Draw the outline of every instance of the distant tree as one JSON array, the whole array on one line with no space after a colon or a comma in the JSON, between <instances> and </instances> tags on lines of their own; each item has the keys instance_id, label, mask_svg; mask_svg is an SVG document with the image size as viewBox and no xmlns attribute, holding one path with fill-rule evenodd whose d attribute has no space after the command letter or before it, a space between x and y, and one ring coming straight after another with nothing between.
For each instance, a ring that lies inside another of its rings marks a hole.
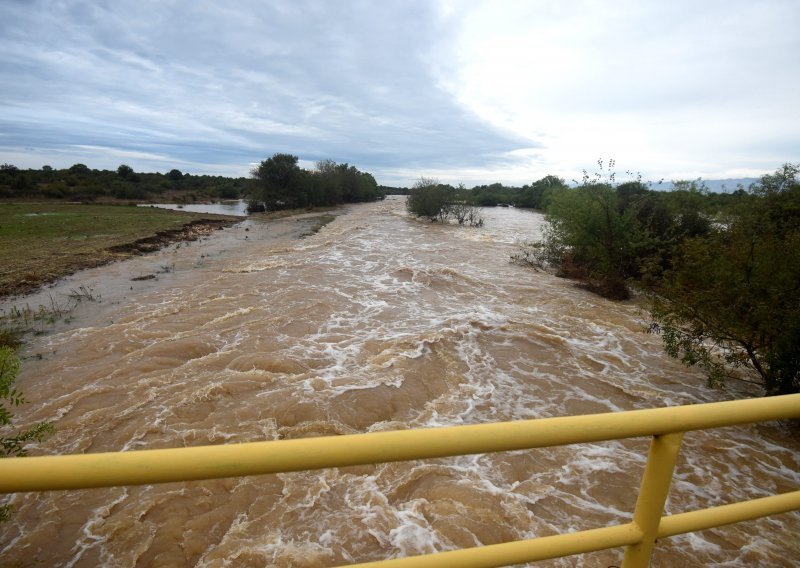
<instances>
[{"instance_id":1,"label":"distant tree","mask_svg":"<svg viewBox=\"0 0 800 568\"><path fill-rule=\"evenodd\" d=\"M27 175L16 175L11 185L15 192L19 195L26 196L30 195L33 190L33 184L30 179Z\"/></svg>"},{"instance_id":2,"label":"distant tree","mask_svg":"<svg viewBox=\"0 0 800 568\"><path fill-rule=\"evenodd\" d=\"M317 172L323 175L335 175L337 165L336 162L330 159L324 159L316 162L315 166Z\"/></svg>"},{"instance_id":3,"label":"distant tree","mask_svg":"<svg viewBox=\"0 0 800 568\"><path fill-rule=\"evenodd\" d=\"M122 178L127 179L131 178L134 174L134 169L127 165L123 164L117 168L117 175Z\"/></svg>"},{"instance_id":4,"label":"distant tree","mask_svg":"<svg viewBox=\"0 0 800 568\"><path fill-rule=\"evenodd\" d=\"M493 207L502 204L508 204L514 200L514 192L512 188L507 188L498 182L490 185L475 186L472 190L472 201L479 206L488 207Z\"/></svg>"},{"instance_id":5,"label":"distant tree","mask_svg":"<svg viewBox=\"0 0 800 568\"><path fill-rule=\"evenodd\" d=\"M562 179L552 175L548 175L535 182L530 186L523 187L514 201L516 207L530 208L534 209L545 210L553 193L568 187Z\"/></svg>"},{"instance_id":6,"label":"distant tree","mask_svg":"<svg viewBox=\"0 0 800 568\"><path fill-rule=\"evenodd\" d=\"M399 187L380 185L379 190L382 194L387 195L408 195L410 191L409 188L403 187Z\"/></svg>"},{"instance_id":7,"label":"distant tree","mask_svg":"<svg viewBox=\"0 0 800 568\"><path fill-rule=\"evenodd\" d=\"M69 168L69 172L79 174L88 174L92 172L85 164L77 163Z\"/></svg>"},{"instance_id":8,"label":"distant tree","mask_svg":"<svg viewBox=\"0 0 800 568\"><path fill-rule=\"evenodd\" d=\"M226 185L218 188L218 196L223 199L237 199L240 197L240 193L237 187Z\"/></svg>"},{"instance_id":9,"label":"distant tree","mask_svg":"<svg viewBox=\"0 0 800 568\"><path fill-rule=\"evenodd\" d=\"M41 170L19 170L6 163L6 170L0 169L0 197L31 197L37 195L44 198L90 201L104 195L112 195L120 199L150 199L169 190L177 192L170 196L175 199L186 199L190 191L200 198L239 197L240 190L249 189L249 180L244 178L234 179L217 176L193 176L174 170L165 175L160 173L136 173L127 165L123 164L115 170L93 170L80 163L66 169L56 170L49 166L43 166Z\"/></svg>"},{"instance_id":10,"label":"distant tree","mask_svg":"<svg viewBox=\"0 0 800 568\"><path fill-rule=\"evenodd\" d=\"M48 165L44 165L41 170L41 174L38 181L44 182L48 182L53 180L55 171L52 167Z\"/></svg>"}]
</instances>

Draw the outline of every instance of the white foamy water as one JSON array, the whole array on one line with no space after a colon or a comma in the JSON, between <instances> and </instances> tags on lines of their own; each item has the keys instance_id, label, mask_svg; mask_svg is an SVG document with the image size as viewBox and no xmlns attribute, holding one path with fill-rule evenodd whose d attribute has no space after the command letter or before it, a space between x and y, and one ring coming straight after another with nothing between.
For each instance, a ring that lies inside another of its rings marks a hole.
<instances>
[{"instance_id":1,"label":"white foamy water","mask_svg":"<svg viewBox=\"0 0 800 568\"><path fill-rule=\"evenodd\" d=\"M664 355L658 338L647 334L636 303L611 303L577 288L572 283L508 263L516 242L539 236L542 216L513 209L486 210L484 229L432 225L407 218L400 198L351 207L315 236L295 238L309 222L292 219L238 226L205 241L77 275L62 287L90 281L103 296L103 303L81 306L72 325L33 340L24 350L28 356L18 383L32 402L19 413L24 421L53 419L59 431L34 453L100 452L267 440L592 413L725 400L744 393L708 390L703 377ZM13 496L16 517L0 529L0 564L87 566L326 566L529 538L629 521L649 442L638 439L558 448L223 480ZM797 443L782 428L770 424L687 434L668 505L670 514L796 489L799 480ZM795 566L800 555L798 514L788 514L658 542L653 566ZM545 566L606 566L620 563L620 549L541 563ZM174 262L174 269L149 282L130 282L129 276Z\"/></svg>"}]
</instances>

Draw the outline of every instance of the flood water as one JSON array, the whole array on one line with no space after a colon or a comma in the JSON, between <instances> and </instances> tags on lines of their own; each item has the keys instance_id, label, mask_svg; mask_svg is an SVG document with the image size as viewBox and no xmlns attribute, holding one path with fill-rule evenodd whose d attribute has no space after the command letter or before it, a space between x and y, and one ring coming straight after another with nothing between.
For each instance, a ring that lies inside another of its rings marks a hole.
<instances>
[{"instance_id":1,"label":"flood water","mask_svg":"<svg viewBox=\"0 0 800 568\"><path fill-rule=\"evenodd\" d=\"M315 236L297 237L309 220L253 221L221 232L209 240L81 273L47 294L86 284L102 296L102 301L81 303L71 323L27 343L19 385L31 402L17 413L23 423L52 419L58 432L31 452L44 454L120 451L295 438L548 417L709 402L741 397L745 392L709 390L702 376L664 355L659 338L646 333L637 304L608 302L557 278L508 263L517 241L538 237L543 217L513 208L485 210L486 227L479 229L434 225L407 218L401 197L349 207ZM327 566L521 539L630 522L649 441L637 439L537 450L201 482L13 495L14 518L0 527L0 566ZM687 433L666 509L675 513L794 490L800 481L798 444L787 429L774 424ZM800 515L793 513L659 541L652 566L794 566L800 563ZM620 565L622 549L539 563L559 567ZM131 282L132 275L159 272L156 279Z\"/></svg>"},{"instance_id":2,"label":"flood water","mask_svg":"<svg viewBox=\"0 0 800 568\"><path fill-rule=\"evenodd\" d=\"M172 210L178 210L197 213L207 213L225 215L243 216L247 215L247 202L244 200L226 200L214 203L171 204L144 204L139 206L144 207L154 207Z\"/></svg>"}]
</instances>

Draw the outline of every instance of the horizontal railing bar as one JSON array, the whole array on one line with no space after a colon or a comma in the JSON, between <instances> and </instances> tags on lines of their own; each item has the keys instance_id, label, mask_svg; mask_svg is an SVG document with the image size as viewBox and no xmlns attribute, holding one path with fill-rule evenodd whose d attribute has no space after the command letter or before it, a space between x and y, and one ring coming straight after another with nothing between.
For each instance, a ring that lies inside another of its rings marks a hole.
<instances>
[{"instance_id":1,"label":"horizontal railing bar","mask_svg":"<svg viewBox=\"0 0 800 568\"><path fill-rule=\"evenodd\" d=\"M608 549L638 543L642 537L642 532L634 523L521 541L435 553L430 554L350 565L345 568L436 568L444 566L456 566L470 568L492 568ZM800 509L800 490L788 493L756 499L748 501L662 517L659 525L658 538L664 538L787 512Z\"/></svg>"},{"instance_id":2,"label":"horizontal railing bar","mask_svg":"<svg viewBox=\"0 0 800 568\"><path fill-rule=\"evenodd\" d=\"M461 568L494 568L619 547L637 543L642 539L642 531L632 523L533 539L436 553L350 565L346 568L436 568L457 566Z\"/></svg>"},{"instance_id":3,"label":"horizontal railing bar","mask_svg":"<svg viewBox=\"0 0 800 568\"><path fill-rule=\"evenodd\" d=\"M764 398L621 412L486 424L323 437L182 448L0 459L0 493L106 487L208 479L306 470L516 450L664 434L770 420L800 417L800 394Z\"/></svg>"},{"instance_id":4,"label":"horizontal railing bar","mask_svg":"<svg viewBox=\"0 0 800 568\"><path fill-rule=\"evenodd\" d=\"M787 493L695 511L671 515L662 517L658 531L658 538L665 538L687 533L750 520L800 509L800 490Z\"/></svg>"}]
</instances>

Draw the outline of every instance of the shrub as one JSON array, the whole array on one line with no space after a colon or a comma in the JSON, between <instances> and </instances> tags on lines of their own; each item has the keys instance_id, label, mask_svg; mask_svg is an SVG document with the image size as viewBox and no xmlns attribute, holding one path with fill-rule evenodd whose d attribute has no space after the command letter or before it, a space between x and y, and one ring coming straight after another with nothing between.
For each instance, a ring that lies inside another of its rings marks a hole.
<instances>
[{"instance_id":1,"label":"shrub","mask_svg":"<svg viewBox=\"0 0 800 568\"><path fill-rule=\"evenodd\" d=\"M448 217L450 213L450 198L447 187L440 184L437 179L421 177L413 186L406 201L406 206L408 211L418 217L426 217L433 221L445 221Z\"/></svg>"},{"instance_id":2,"label":"shrub","mask_svg":"<svg viewBox=\"0 0 800 568\"><path fill-rule=\"evenodd\" d=\"M26 444L33 441L40 441L55 429L49 422L42 422L20 432L7 432L11 425L13 418L11 409L25 402L24 398L20 392L13 387L19 370L19 360L12 348L8 346L1 346L0 351L0 458L11 457L21 457L27 455ZM11 514L11 508L7 505L0 505L0 522L8 520Z\"/></svg>"}]
</instances>

